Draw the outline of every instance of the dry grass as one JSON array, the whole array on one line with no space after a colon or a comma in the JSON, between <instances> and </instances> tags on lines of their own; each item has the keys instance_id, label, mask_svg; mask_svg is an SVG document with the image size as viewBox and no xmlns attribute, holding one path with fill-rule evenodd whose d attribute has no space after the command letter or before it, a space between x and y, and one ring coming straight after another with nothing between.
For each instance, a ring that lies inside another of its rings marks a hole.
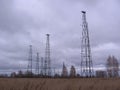
<instances>
[{"instance_id":1,"label":"dry grass","mask_svg":"<svg viewBox=\"0 0 120 90\"><path fill-rule=\"evenodd\" d=\"M37 78L33 79L21 78L15 79L17 78L12 78L4 79L6 78L1 78L0 81L0 90L120 90L120 79L97 79L93 78L91 79L87 78L82 79L78 78L80 79L75 78L77 79L43 79Z\"/></svg>"}]
</instances>

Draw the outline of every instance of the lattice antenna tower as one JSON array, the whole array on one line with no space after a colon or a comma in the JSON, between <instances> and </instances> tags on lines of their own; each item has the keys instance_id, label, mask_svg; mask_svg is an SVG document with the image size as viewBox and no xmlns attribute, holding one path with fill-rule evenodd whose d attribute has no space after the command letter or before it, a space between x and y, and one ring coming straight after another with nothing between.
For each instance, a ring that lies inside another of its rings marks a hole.
<instances>
[{"instance_id":1,"label":"lattice antenna tower","mask_svg":"<svg viewBox=\"0 0 120 90\"><path fill-rule=\"evenodd\" d=\"M39 66L40 68L39 64L40 62L39 57L39 53L37 53L36 60L36 75L37 75L41 74L39 72Z\"/></svg>"},{"instance_id":2,"label":"lattice antenna tower","mask_svg":"<svg viewBox=\"0 0 120 90\"><path fill-rule=\"evenodd\" d=\"M41 75L43 75L44 65L43 61L43 57L41 57Z\"/></svg>"},{"instance_id":3,"label":"lattice antenna tower","mask_svg":"<svg viewBox=\"0 0 120 90\"><path fill-rule=\"evenodd\" d=\"M91 54L90 41L89 37L88 24L86 20L86 12L84 11L82 11L82 35L81 50L81 73L83 77L92 77L93 75L93 66Z\"/></svg>"},{"instance_id":4,"label":"lattice antenna tower","mask_svg":"<svg viewBox=\"0 0 120 90\"><path fill-rule=\"evenodd\" d=\"M27 70L31 75L32 73L32 45L29 45L29 53L28 62L28 66Z\"/></svg>"},{"instance_id":5,"label":"lattice antenna tower","mask_svg":"<svg viewBox=\"0 0 120 90\"><path fill-rule=\"evenodd\" d=\"M47 38L46 43L45 56L45 68L44 66L45 70L45 75L50 76L51 76L51 65L50 52L50 42L49 44L50 39L49 38L50 34L46 34Z\"/></svg>"}]
</instances>

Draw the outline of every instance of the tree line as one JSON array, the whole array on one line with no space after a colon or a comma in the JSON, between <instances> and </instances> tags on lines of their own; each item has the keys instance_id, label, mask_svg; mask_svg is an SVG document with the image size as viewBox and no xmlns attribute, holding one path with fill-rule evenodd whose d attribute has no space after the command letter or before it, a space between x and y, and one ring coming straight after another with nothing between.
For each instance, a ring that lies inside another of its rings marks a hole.
<instances>
[{"instance_id":1,"label":"tree line","mask_svg":"<svg viewBox=\"0 0 120 90\"><path fill-rule=\"evenodd\" d=\"M68 71L68 70L65 64L63 63L61 75L57 73L56 73L52 76L43 75L42 73L39 74L35 74L29 71L24 72L20 70L20 71L17 72L19 73L13 72L12 72L10 76L9 76L6 74L1 74L0 77L13 77L14 79L14 77L27 78L36 77L41 78L39 77L43 78L47 78L45 77L50 78L74 78L83 77L79 75L81 74L77 74L76 72L76 68L72 65L69 72ZM96 71L94 76L92 77L96 77L109 78L119 77L119 63L116 57L113 56L109 56L106 61L105 67L106 65L106 70L98 70Z\"/></svg>"}]
</instances>

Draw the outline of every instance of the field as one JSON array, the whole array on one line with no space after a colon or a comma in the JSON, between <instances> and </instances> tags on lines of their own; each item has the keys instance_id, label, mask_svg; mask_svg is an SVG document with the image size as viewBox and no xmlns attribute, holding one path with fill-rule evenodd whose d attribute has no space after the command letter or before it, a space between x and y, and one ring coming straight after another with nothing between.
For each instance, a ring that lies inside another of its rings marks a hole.
<instances>
[{"instance_id":1,"label":"field","mask_svg":"<svg viewBox=\"0 0 120 90\"><path fill-rule=\"evenodd\" d=\"M88 78L84 78L83 80L83 78L79 79L81 78L69 79L49 79L33 78L34 79L26 78L0 78L0 90L120 90L120 79L106 79L90 78L92 79Z\"/></svg>"}]
</instances>

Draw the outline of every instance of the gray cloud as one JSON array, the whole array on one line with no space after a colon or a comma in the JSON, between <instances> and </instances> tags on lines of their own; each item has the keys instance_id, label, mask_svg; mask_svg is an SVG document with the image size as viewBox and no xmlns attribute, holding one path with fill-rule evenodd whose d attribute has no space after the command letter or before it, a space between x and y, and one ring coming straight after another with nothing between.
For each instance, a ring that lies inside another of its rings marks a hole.
<instances>
[{"instance_id":1,"label":"gray cloud","mask_svg":"<svg viewBox=\"0 0 120 90\"><path fill-rule=\"evenodd\" d=\"M119 48L120 43L119 39L120 37L119 32L120 25L119 27L120 20L119 15L120 17L120 12L118 9L120 8L119 3L119 1L111 0L105 0L107 1L101 0L66 0L51 0L53 1L45 0L16 0L11 0L13 1L5 0L0 0L0 56L0 62L1 60L0 68L19 68L19 64L21 64L23 69L27 67L27 63L29 44L33 44L34 59L35 61L36 53L36 52L40 52L40 56L44 57L46 37L45 36L46 32L51 34L50 38L51 48L51 55L52 63L54 67L60 68L62 67L62 63L65 62L69 68L71 64L72 65L76 65L76 67L79 67L80 63L80 56L81 34L82 30L81 25L81 11L86 9L87 13L87 19L89 27L91 43L92 51L93 62L95 67L97 68L101 68L104 66L106 59L109 55L115 55L118 59L119 60L120 59L119 54L120 46Z\"/></svg>"}]
</instances>

